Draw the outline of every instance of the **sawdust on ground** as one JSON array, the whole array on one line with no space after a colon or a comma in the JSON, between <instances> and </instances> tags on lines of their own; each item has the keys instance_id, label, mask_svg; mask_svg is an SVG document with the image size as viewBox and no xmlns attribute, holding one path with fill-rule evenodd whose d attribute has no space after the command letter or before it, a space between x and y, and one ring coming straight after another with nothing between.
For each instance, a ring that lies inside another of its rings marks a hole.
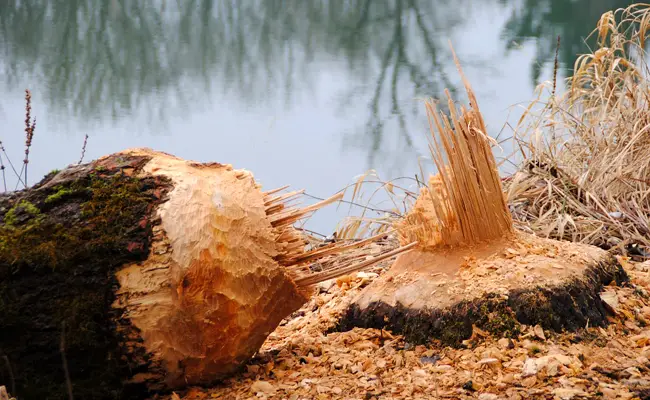
<instances>
[{"instance_id":1,"label":"sawdust on ground","mask_svg":"<svg viewBox=\"0 0 650 400\"><path fill-rule=\"evenodd\" d=\"M213 388L193 388L185 392L171 395L171 400L226 399L398 399L422 398L495 400L500 399L650 399L650 263L634 263L620 259L633 280L628 287L608 286L601 295L612 311L611 324L606 328L589 328L579 333L556 334L534 327L517 340L483 337L483 332L475 331L472 339L466 342L467 348L455 349L438 346L413 346L390 332L371 329L356 329L346 332L327 333L360 290L383 272L383 265L372 270L321 284L318 294L300 310L284 321L268 339L259 353L247 366L246 371Z\"/></svg>"}]
</instances>

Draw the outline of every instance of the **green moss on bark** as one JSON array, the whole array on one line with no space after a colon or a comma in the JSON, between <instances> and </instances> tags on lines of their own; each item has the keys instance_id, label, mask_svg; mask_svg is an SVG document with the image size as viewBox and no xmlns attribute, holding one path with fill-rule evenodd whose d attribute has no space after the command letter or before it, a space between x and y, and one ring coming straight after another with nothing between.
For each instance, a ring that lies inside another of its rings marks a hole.
<instances>
[{"instance_id":1,"label":"green moss on bark","mask_svg":"<svg viewBox=\"0 0 650 400\"><path fill-rule=\"evenodd\" d=\"M115 326L121 322L120 312L111 308L118 283L114 276L115 270L124 264L145 259L148 255L152 232L154 207L161 202L170 183L154 177L134 178L135 173L148 160L142 157L122 158L118 160L108 160L100 165L90 164L48 176L34 188L0 197L0 356L6 356L9 363L0 363L1 376L13 376L13 382L7 382L9 388L15 387L15 395L22 399L67 399L60 346L61 336L65 337L65 351L75 398L86 399L116 399L139 398L140 387L124 387L123 379L147 367L143 357L135 357L120 345L124 341L116 334Z\"/></svg>"}]
</instances>

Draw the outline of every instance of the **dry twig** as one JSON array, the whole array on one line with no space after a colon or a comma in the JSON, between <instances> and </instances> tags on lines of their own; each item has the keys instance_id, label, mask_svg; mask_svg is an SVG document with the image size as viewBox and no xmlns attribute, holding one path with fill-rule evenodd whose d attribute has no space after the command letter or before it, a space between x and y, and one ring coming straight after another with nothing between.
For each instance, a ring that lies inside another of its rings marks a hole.
<instances>
[{"instance_id":1,"label":"dry twig","mask_svg":"<svg viewBox=\"0 0 650 400\"><path fill-rule=\"evenodd\" d=\"M87 133L84 138L84 141L82 147L81 156L79 161L78 164L79 166L83 161L83 159L85 155L87 143L88 137L89 137Z\"/></svg>"},{"instance_id":2,"label":"dry twig","mask_svg":"<svg viewBox=\"0 0 650 400\"><path fill-rule=\"evenodd\" d=\"M25 134L26 138L25 145L25 157L23 161L23 167L19 176L20 176L24 170L24 187L27 188L28 177L27 172L28 172L29 154L32 143L36 122L36 118L32 122L31 113L31 93L27 88L25 91L26 108L25 109L26 114L25 119Z\"/></svg>"}]
</instances>

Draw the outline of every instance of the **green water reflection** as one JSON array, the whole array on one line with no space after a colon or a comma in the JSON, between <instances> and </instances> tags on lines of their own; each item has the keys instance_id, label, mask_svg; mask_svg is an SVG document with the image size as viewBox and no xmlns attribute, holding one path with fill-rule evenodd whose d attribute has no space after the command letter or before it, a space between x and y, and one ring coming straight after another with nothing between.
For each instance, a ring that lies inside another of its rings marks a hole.
<instances>
[{"instance_id":1,"label":"green water reflection","mask_svg":"<svg viewBox=\"0 0 650 400\"><path fill-rule=\"evenodd\" d=\"M454 91L458 82L447 43L449 33L458 31L469 18L481 18L475 10L491 9L509 14L502 30L502 49L497 51L496 60L530 41L536 45L535 57L529 65L531 82L535 84L553 59L557 35L561 36L560 60L564 71L572 66L577 54L587 49L584 39L593 28L602 12L631 4L621 0L486 0L482 2L467 0L445 1L427 0L164 0L160 1L118 0L0 0L0 83L11 91L21 82L29 81L42 95L50 110L62 116L109 122L119 121L137 113L164 121L170 109L189 110L213 99L214 93L227 94L252 107L271 101L287 107L299 107L292 98L296 90L312 85L315 72L335 62L346 67L354 83L338 96L338 107L360 102L367 105L365 115L355 117L362 127L350 134L349 143L361 143L368 151L370 164L389 134L406 147L414 145L408 122L423 111L416 105L404 107L405 99L427 96L442 97L444 87ZM484 68L499 69L498 61ZM473 60L464 60L471 68Z\"/></svg>"}]
</instances>

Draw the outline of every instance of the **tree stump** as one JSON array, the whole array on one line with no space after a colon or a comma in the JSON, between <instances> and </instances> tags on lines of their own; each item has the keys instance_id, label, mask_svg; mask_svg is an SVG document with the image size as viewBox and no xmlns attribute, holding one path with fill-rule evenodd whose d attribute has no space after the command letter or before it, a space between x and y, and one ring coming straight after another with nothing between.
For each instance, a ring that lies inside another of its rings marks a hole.
<instances>
[{"instance_id":1,"label":"tree stump","mask_svg":"<svg viewBox=\"0 0 650 400\"><path fill-rule=\"evenodd\" d=\"M438 111L434 102L426 102L433 140L430 153L439 171L421 191L417 201L404 219L396 224L402 243L418 243L417 249L399 256L389 271L362 291L339 322L337 329L346 330L356 326L392 330L414 343L425 343L433 339L455 347L472 336L473 331L487 331L497 335L516 336L522 324L538 325L551 330L573 329L606 324L606 307L599 295L602 287L614 281L619 285L629 278L613 256L596 247L539 238L514 229L486 129L477 101L456 59L470 102L470 108L458 109L447 91L450 116Z\"/></svg>"},{"instance_id":2,"label":"tree stump","mask_svg":"<svg viewBox=\"0 0 650 400\"><path fill-rule=\"evenodd\" d=\"M317 274L309 274L309 261L340 252L353 245L330 244L307 252L304 238L292 223L341 196L301 209L286 204L301 192L262 191L250 172L215 163L200 164L148 149L132 149L50 174L33 188L0 196L0 378L14 396L23 399L67 399L69 390L78 399L137 399L151 392L214 382L238 370L258 349L280 321L307 302L313 284L340 273L331 268Z\"/></svg>"},{"instance_id":3,"label":"tree stump","mask_svg":"<svg viewBox=\"0 0 650 400\"><path fill-rule=\"evenodd\" d=\"M407 341L418 344L424 344L436 339L445 345L460 346L475 333L475 328L499 337L515 337L522 332L521 325L538 325L552 331L575 330L589 326L603 326L607 321L608 311L600 296L603 286L614 282L619 285L628 281L628 277L614 256L596 247L540 238L524 233L517 233L509 239L479 246L454 249L448 253L416 250L399 256L389 271L373 282L357 297L339 322L338 330L348 330L354 327L385 329L404 335Z\"/></svg>"}]
</instances>

